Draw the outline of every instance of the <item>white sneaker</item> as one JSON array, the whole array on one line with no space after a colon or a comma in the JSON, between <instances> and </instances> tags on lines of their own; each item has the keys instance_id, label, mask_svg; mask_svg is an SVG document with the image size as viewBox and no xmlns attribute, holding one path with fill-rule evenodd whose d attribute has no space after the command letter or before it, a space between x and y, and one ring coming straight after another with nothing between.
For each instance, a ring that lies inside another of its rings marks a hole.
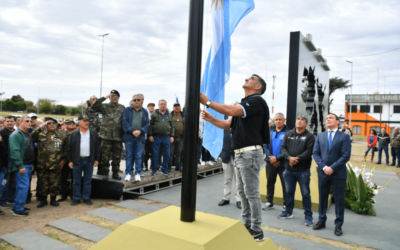
<instances>
[{"instance_id":1,"label":"white sneaker","mask_svg":"<svg viewBox=\"0 0 400 250\"><path fill-rule=\"evenodd\" d=\"M140 182L141 180L140 174L136 174L135 177L135 181L136 181Z\"/></svg>"},{"instance_id":2,"label":"white sneaker","mask_svg":"<svg viewBox=\"0 0 400 250\"><path fill-rule=\"evenodd\" d=\"M214 162L210 161L209 160L208 165L213 166L214 164Z\"/></svg>"},{"instance_id":3,"label":"white sneaker","mask_svg":"<svg viewBox=\"0 0 400 250\"><path fill-rule=\"evenodd\" d=\"M201 161L201 166L204 166L206 163L207 162Z\"/></svg>"},{"instance_id":4,"label":"white sneaker","mask_svg":"<svg viewBox=\"0 0 400 250\"><path fill-rule=\"evenodd\" d=\"M125 181L130 181L131 179L131 175L130 174L126 174Z\"/></svg>"}]
</instances>

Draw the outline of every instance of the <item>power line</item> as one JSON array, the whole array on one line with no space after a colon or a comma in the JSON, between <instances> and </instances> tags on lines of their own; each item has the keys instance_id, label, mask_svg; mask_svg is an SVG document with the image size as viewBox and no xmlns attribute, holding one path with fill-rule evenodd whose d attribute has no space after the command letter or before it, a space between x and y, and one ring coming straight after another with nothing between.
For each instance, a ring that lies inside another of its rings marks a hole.
<instances>
[{"instance_id":1,"label":"power line","mask_svg":"<svg viewBox=\"0 0 400 250\"><path fill-rule=\"evenodd\" d=\"M399 50L400 48L399 46L398 48L397 48L383 52L376 53L372 54L363 55L355 56L323 56L326 57L336 57L340 58L339 57L345 58L352 57L350 58L359 57L365 57L377 55L391 52L397 50Z\"/></svg>"}]
</instances>

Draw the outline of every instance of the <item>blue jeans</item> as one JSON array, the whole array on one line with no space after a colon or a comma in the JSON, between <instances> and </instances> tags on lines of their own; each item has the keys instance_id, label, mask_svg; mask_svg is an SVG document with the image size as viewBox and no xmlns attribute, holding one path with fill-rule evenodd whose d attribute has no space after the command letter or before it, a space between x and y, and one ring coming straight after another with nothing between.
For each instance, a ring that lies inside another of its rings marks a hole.
<instances>
[{"instance_id":1,"label":"blue jeans","mask_svg":"<svg viewBox=\"0 0 400 250\"><path fill-rule=\"evenodd\" d=\"M170 155L170 136L164 137L153 136L154 140L152 144L152 172L157 171L158 167L158 158L160 150L160 148L162 149L162 153L163 157L162 166L161 170L164 172L167 172Z\"/></svg>"},{"instance_id":2,"label":"blue jeans","mask_svg":"<svg viewBox=\"0 0 400 250\"><path fill-rule=\"evenodd\" d=\"M286 189L286 212L290 214L292 213L294 206L295 199L296 183L298 182L301 190L303 207L305 211L304 213L306 217L308 216L312 216L313 213L311 209L310 181L311 174L310 169L304 171L296 172L288 171L286 168L283 175L285 181Z\"/></svg>"},{"instance_id":3,"label":"blue jeans","mask_svg":"<svg viewBox=\"0 0 400 250\"><path fill-rule=\"evenodd\" d=\"M15 172L16 190L15 201L14 199L13 209L16 211L22 211L24 210L24 206L26 202L28 194L29 189L30 179L32 169L32 165L24 165L25 169L26 170L24 174L19 173L19 171Z\"/></svg>"},{"instance_id":4,"label":"blue jeans","mask_svg":"<svg viewBox=\"0 0 400 250\"><path fill-rule=\"evenodd\" d=\"M367 147L367 150L365 152L367 155L370 150L371 150L371 154L374 155L375 152L375 148L369 147Z\"/></svg>"},{"instance_id":5,"label":"blue jeans","mask_svg":"<svg viewBox=\"0 0 400 250\"><path fill-rule=\"evenodd\" d=\"M389 164L389 160L388 147L379 147L378 150L379 150L378 161L380 164L381 162L382 154L382 150L384 150L386 157L386 163Z\"/></svg>"},{"instance_id":6,"label":"blue jeans","mask_svg":"<svg viewBox=\"0 0 400 250\"><path fill-rule=\"evenodd\" d=\"M79 166L74 164L73 171L73 178L74 176L73 185L73 200L78 200L80 201L81 199L86 200L90 199L91 189L91 184L93 171L93 167L90 163L90 158L85 158L87 159L82 159L81 158ZM83 179L83 189L81 183ZM84 174L83 178L82 177L82 171Z\"/></svg>"},{"instance_id":7,"label":"blue jeans","mask_svg":"<svg viewBox=\"0 0 400 250\"><path fill-rule=\"evenodd\" d=\"M5 192L6 186L3 186L3 181L5 176L7 172L7 168L6 167L2 167L4 168L0 171L0 197L2 197L4 190Z\"/></svg>"},{"instance_id":8,"label":"blue jeans","mask_svg":"<svg viewBox=\"0 0 400 250\"><path fill-rule=\"evenodd\" d=\"M134 138L134 140L130 142L125 142L126 154L126 168L125 173L128 174L132 174L133 164L134 162L135 164L135 175L141 173L143 157L144 148L145 144L141 142L139 138Z\"/></svg>"},{"instance_id":9,"label":"blue jeans","mask_svg":"<svg viewBox=\"0 0 400 250\"><path fill-rule=\"evenodd\" d=\"M395 165L396 161L396 157L397 159L396 154L396 148L391 147L392 162L393 165Z\"/></svg>"},{"instance_id":10,"label":"blue jeans","mask_svg":"<svg viewBox=\"0 0 400 250\"><path fill-rule=\"evenodd\" d=\"M400 167L400 148L395 148L395 151L394 149L397 159L397 167Z\"/></svg>"},{"instance_id":11,"label":"blue jeans","mask_svg":"<svg viewBox=\"0 0 400 250\"><path fill-rule=\"evenodd\" d=\"M3 193L0 197L0 204L4 205L5 204L8 202L13 203L15 199L16 189L16 183L15 176L15 172L9 173L10 175L8 181L5 187L4 188ZM6 176L8 172L7 167L5 168L3 166L3 172L5 170L3 179Z\"/></svg>"}]
</instances>

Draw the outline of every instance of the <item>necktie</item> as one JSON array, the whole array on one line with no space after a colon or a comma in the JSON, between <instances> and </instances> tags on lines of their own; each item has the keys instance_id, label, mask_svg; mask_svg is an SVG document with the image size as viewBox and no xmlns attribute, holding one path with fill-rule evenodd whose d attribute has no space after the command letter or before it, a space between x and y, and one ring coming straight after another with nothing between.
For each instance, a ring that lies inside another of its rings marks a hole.
<instances>
[{"instance_id":1,"label":"necktie","mask_svg":"<svg viewBox=\"0 0 400 250\"><path fill-rule=\"evenodd\" d=\"M330 151L332 140L332 135L333 131L329 131L328 144L328 148Z\"/></svg>"}]
</instances>

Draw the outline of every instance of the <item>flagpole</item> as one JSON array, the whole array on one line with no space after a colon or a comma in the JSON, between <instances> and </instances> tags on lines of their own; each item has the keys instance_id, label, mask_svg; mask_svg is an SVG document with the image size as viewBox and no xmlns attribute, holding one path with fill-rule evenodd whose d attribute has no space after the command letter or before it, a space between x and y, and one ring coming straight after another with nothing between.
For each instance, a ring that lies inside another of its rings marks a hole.
<instances>
[{"instance_id":1,"label":"flagpole","mask_svg":"<svg viewBox=\"0 0 400 250\"><path fill-rule=\"evenodd\" d=\"M197 147L198 139L200 99L201 66L202 52L203 17L204 5L204 0L191 0L190 5L189 22L187 60L186 93L185 99L186 109L184 131L185 131L184 146L182 182L181 203L181 221L186 222L191 222L195 221L196 203L197 179Z\"/></svg>"}]
</instances>

